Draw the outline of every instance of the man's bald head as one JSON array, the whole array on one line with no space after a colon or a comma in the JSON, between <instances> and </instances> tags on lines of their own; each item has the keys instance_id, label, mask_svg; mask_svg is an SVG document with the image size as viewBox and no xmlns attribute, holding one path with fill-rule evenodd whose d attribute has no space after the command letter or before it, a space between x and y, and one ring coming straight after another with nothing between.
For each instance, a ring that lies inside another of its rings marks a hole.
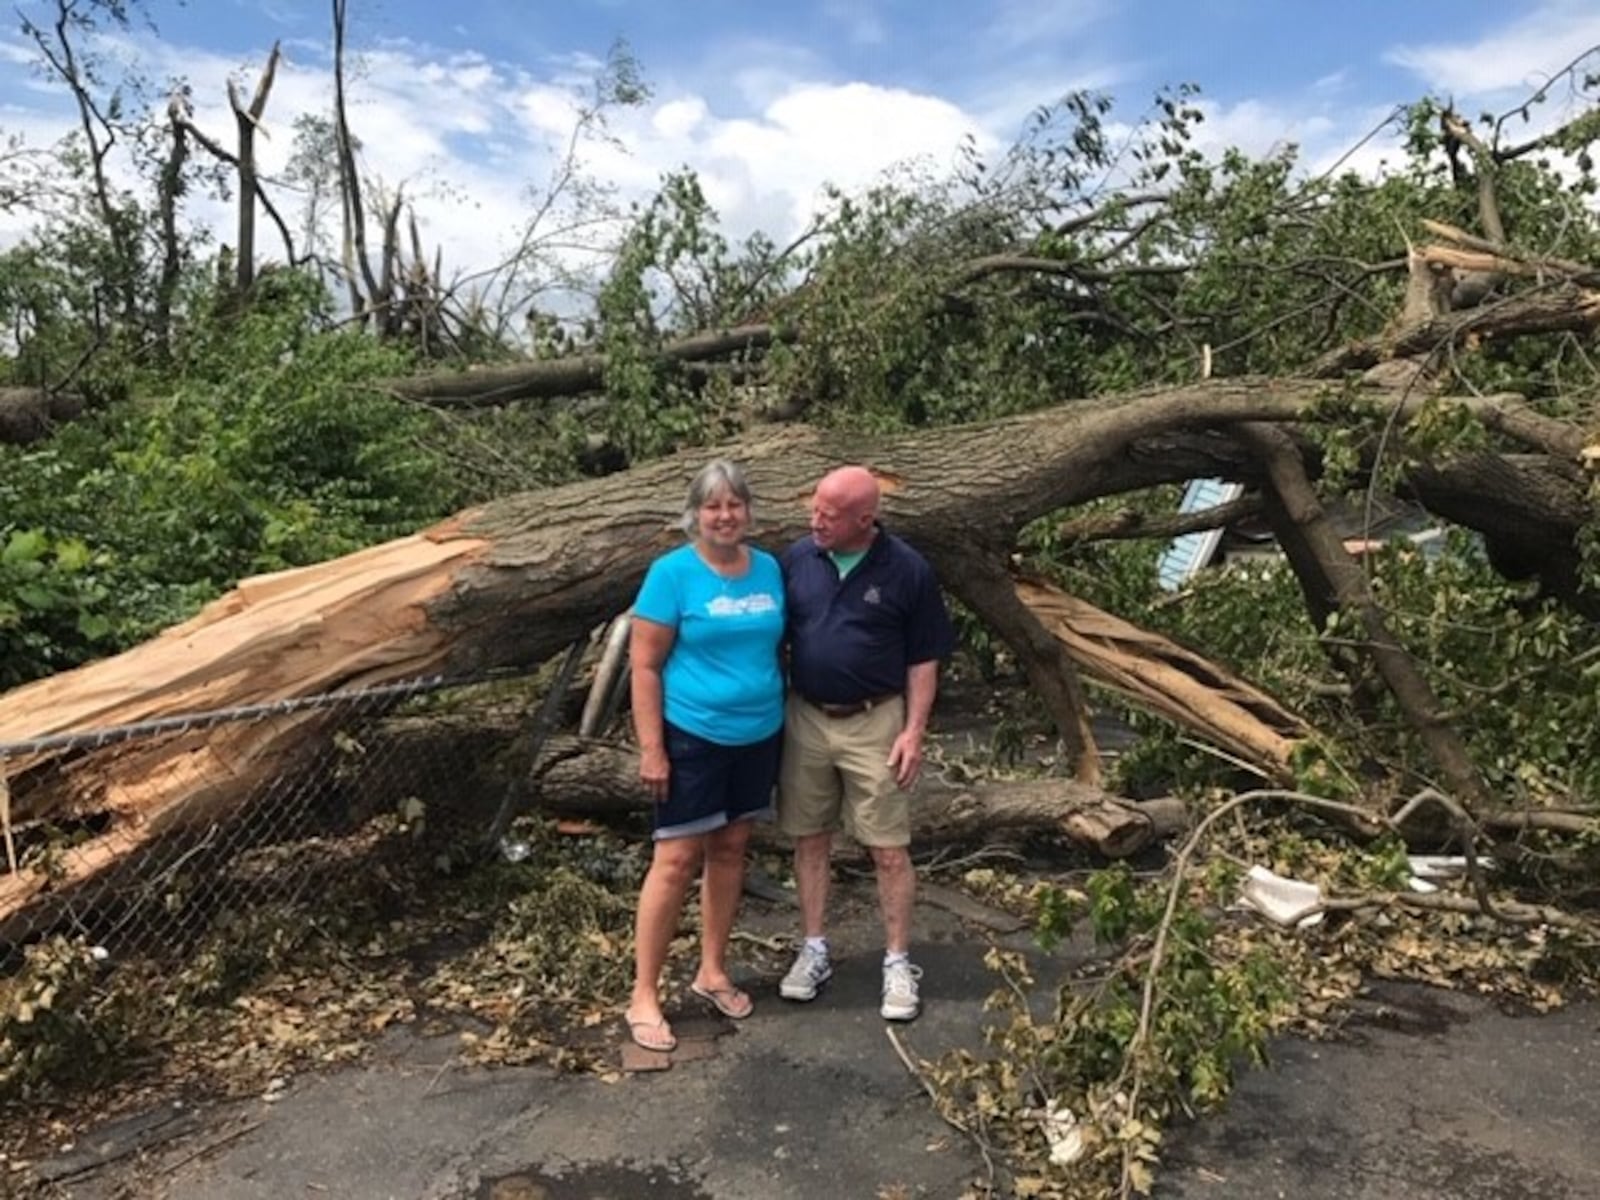
<instances>
[{"instance_id":1,"label":"man's bald head","mask_svg":"<svg viewBox=\"0 0 1600 1200\"><path fill-rule=\"evenodd\" d=\"M875 476L863 466L845 466L832 471L821 480L817 488L817 495L828 497L831 503L854 510L864 510L876 516L880 498L880 490Z\"/></svg>"},{"instance_id":2,"label":"man's bald head","mask_svg":"<svg viewBox=\"0 0 1600 1200\"><path fill-rule=\"evenodd\" d=\"M880 493L877 481L870 471L860 466L845 466L830 472L818 483L812 501L811 527L814 540L822 550L849 553L865 549L875 536Z\"/></svg>"}]
</instances>

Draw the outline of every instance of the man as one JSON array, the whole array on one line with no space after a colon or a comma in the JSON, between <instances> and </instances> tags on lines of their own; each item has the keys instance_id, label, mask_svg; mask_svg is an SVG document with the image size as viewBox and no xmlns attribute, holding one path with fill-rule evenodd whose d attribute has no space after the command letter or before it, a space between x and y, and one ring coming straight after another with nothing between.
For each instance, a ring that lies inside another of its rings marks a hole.
<instances>
[{"instance_id":1,"label":"man","mask_svg":"<svg viewBox=\"0 0 1600 1200\"><path fill-rule=\"evenodd\" d=\"M922 556L878 523L879 487L872 473L853 465L830 472L817 486L812 501L809 536L789 547L782 558L788 613L790 684L779 784L779 824L794 839L795 869L805 941L779 988L782 998L809 1002L832 974L825 928L832 837L844 818L873 858L886 943L881 1013L888 1020L911 1020L919 1013L918 970L908 959L915 883L910 856L910 792L922 765L922 742L937 689L938 665L954 649L954 633L934 573Z\"/></svg>"}]
</instances>

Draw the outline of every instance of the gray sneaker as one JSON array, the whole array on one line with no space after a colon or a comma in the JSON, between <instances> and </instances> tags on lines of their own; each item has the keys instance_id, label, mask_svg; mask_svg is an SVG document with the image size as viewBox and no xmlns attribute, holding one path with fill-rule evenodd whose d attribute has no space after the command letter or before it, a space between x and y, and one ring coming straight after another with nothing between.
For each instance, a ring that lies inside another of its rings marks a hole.
<instances>
[{"instance_id":1,"label":"gray sneaker","mask_svg":"<svg viewBox=\"0 0 1600 1200\"><path fill-rule=\"evenodd\" d=\"M780 983L780 997L795 1001L810 1001L815 998L821 985L832 976L831 962L825 951L818 951L803 944L793 964Z\"/></svg>"},{"instance_id":2,"label":"gray sneaker","mask_svg":"<svg viewBox=\"0 0 1600 1200\"><path fill-rule=\"evenodd\" d=\"M879 1012L885 1020L908 1021L917 1017L920 1010L918 983L922 975L922 969L906 961L900 961L883 968L882 1004Z\"/></svg>"}]
</instances>

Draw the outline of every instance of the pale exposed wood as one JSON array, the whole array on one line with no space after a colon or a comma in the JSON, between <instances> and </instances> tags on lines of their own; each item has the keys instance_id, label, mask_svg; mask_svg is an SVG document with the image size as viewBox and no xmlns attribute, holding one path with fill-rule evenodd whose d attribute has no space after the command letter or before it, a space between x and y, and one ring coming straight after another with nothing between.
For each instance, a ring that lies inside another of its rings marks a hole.
<instances>
[{"instance_id":1,"label":"pale exposed wood","mask_svg":"<svg viewBox=\"0 0 1600 1200\"><path fill-rule=\"evenodd\" d=\"M441 543L414 536L310 568L251 581L193 618L127 653L84 670L58 675L7 695L0 704L0 744L74 729L101 728L238 705L260 704L344 686L364 686L427 674L439 664L447 638L427 621L424 607L449 589L453 573L484 550L474 538ZM9 916L46 887L65 888L96 873L172 828L217 819L250 800L266 781L291 768L303 744L327 723L326 713L305 712L128 743L63 773L51 788L16 796L14 821L96 812L118 816L107 832L62 854L54 875L36 869L0 880L0 917ZM7 759L3 770L15 779L43 755Z\"/></svg>"},{"instance_id":2,"label":"pale exposed wood","mask_svg":"<svg viewBox=\"0 0 1600 1200\"><path fill-rule=\"evenodd\" d=\"M0 744L68 731L127 724L217 707L264 703L344 686L364 686L427 674L440 664L446 636L428 618L428 606L448 593L458 573L486 555L487 542L473 537L439 541L417 534L315 566L249 580L188 621L123 654L78 670L58 674L0 697Z\"/></svg>"},{"instance_id":3,"label":"pale exposed wood","mask_svg":"<svg viewBox=\"0 0 1600 1200\"><path fill-rule=\"evenodd\" d=\"M191 826L222 818L250 799L261 782L292 769L304 744L328 718L315 712L194 732L140 745L95 764L101 768L94 780L72 781L83 789L93 789L93 806L117 817L110 832L62 852L55 871L31 869L0 878L0 922L4 922L45 891L64 891L114 865L177 826ZM80 797L79 804L87 809L91 802Z\"/></svg>"},{"instance_id":4,"label":"pale exposed wood","mask_svg":"<svg viewBox=\"0 0 1600 1200\"><path fill-rule=\"evenodd\" d=\"M1087 701L1073 657L1017 593L1011 576L994 561L1003 556L992 552L989 558L976 551L961 558L955 571L945 574L950 586L994 632L1013 648L1035 694L1043 701L1061 738L1076 781L1095 788L1101 783L1101 769Z\"/></svg>"},{"instance_id":5,"label":"pale exposed wood","mask_svg":"<svg viewBox=\"0 0 1600 1200\"><path fill-rule=\"evenodd\" d=\"M1430 246L1420 249L1419 256L1423 261L1453 270L1534 276L1542 273L1541 267L1496 253L1439 246Z\"/></svg>"},{"instance_id":6,"label":"pale exposed wood","mask_svg":"<svg viewBox=\"0 0 1600 1200\"><path fill-rule=\"evenodd\" d=\"M625 677L631 619L630 613L623 613L614 618L608 628L581 715L578 730L580 737L590 737L604 734L603 726L610 713L613 700L617 695Z\"/></svg>"},{"instance_id":7,"label":"pale exposed wood","mask_svg":"<svg viewBox=\"0 0 1600 1200\"><path fill-rule=\"evenodd\" d=\"M1271 697L1215 663L1155 633L1145 630L1039 581L1022 580L1016 586L1018 596L1060 642L1086 675L1123 695L1138 706L1183 726L1261 769L1269 778L1288 779L1288 760L1297 742L1307 731L1302 721Z\"/></svg>"}]
</instances>

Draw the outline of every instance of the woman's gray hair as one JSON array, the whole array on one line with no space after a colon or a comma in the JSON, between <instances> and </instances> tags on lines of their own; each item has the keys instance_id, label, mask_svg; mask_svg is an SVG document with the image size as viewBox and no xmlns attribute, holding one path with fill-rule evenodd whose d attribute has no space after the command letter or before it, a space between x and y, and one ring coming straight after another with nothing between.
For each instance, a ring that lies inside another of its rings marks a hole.
<instances>
[{"instance_id":1,"label":"woman's gray hair","mask_svg":"<svg viewBox=\"0 0 1600 1200\"><path fill-rule=\"evenodd\" d=\"M748 507L752 507L752 495L742 470L730 460L718 459L710 462L697 473L690 484L681 526L690 537L698 534L698 510L709 499L724 490L743 502Z\"/></svg>"}]
</instances>

